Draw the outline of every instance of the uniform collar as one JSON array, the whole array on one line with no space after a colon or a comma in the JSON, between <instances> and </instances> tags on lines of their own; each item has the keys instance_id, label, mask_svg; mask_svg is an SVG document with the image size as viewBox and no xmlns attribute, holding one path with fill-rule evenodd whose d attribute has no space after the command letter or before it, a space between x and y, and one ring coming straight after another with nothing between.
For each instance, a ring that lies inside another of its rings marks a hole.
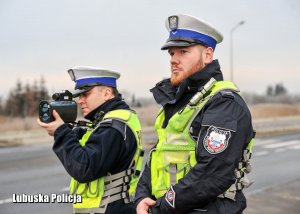
<instances>
[{"instance_id":1,"label":"uniform collar","mask_svg":"<svg viewBox=\"0 0 300 214\"><path fill-rule=\"evenodd\" d=\"M184 94L189 93L193 94L207 82L212 76L218 81L223 80L223 77L218 60L213 60L213 62L207 65L207 66L190 76L177 86L171 85L170 79L163 80L156 84L156 86L150 90L153 94L154 98L158 104L164 106L167 104L175 104Z\"/></svg>"},{"instance_id":2,"label":"uniform collar","mask_svg":"<svg viewBox=\"0 0 300 214\"><path fill-rule=\"evenodd\" d=\"M87 115L84 118L92 122L97 118L97 114L101 112L105 113L104 114L110 111L120 109L129 109L129 106L123 101L121 97L117 97L112 99L111 99L107 101L94 110L92 111Z\"/></svg>"}]
</instances>

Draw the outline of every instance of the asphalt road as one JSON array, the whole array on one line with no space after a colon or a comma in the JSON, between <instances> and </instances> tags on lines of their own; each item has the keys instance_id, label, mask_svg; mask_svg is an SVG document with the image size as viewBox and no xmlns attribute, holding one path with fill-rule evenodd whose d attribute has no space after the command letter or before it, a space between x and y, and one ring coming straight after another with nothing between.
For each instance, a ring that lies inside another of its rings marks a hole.
<instances>
[{"instance_id":1,"label":"asphalt road","mask_svg":"<svg viewBox=\"0 0 300 214\"><path fill-rule=\"evenodd\" d=\"M255 140L253 155L251 162L253 166L253 172L248 176L254 179L256 182L245 191L248 194L254 194L279 185L285 184L300 178L300 170L296 170L299 168L300 158L299 154L300 146L300 134L295 134L291 135L285 135L273 137L269 137L259 138Z\"/></svg>"},{"instance_id":2,"label":"asphalt road","mask_svg":"<svg viewBox=\"0 0 300 214\"><path fill-rule=\"evenodd\" d=\"M68 203L13 203L13 194L20 195L24 194L31 195L48 195L55 194L60 196L68 192L68 183L70 178L51 149L51 143L47 144L37 144L7 148L0 148L0 214L11 214L20 213L24 214L31 213L31 214L38 213L52 214L59 213L71 213L71 205ZM299 166L300 158L299 154L300 144L300 134L289 135L255 139L254 154L252 159L254 171L248 176L256 181L250 188L245 191L247 195L255 195L270 189L270 188L280 186L300 178L300 170L296 170Z\"/></svg>"}]
</instances>

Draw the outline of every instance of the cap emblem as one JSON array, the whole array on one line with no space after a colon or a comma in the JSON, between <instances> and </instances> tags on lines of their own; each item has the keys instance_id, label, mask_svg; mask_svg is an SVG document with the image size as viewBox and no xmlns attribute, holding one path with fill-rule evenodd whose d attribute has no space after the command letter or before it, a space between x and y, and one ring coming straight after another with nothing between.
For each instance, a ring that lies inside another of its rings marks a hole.
<instances>
[{"instance_id":1,"label":"cap emblem","mask_svg":"<svg viewBox=\"0 0 300 214\"><path fill-rule=\"evenodd\" d=\"M177 29L178 27L178 16L170 16L168 19L169 23L169 27L172 31Z\"/></svg>"}]
</instances>

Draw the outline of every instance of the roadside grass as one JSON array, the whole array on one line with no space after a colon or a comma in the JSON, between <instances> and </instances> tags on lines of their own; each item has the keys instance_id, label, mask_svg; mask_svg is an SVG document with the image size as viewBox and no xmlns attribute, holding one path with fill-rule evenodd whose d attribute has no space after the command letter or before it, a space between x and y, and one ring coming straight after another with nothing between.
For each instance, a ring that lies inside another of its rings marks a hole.
<instances>
[{"instance_id":1,"label":"roadside grass","mask_svg":"<svg viewBox=\"0 0 300 214\"><path fill-rule=\"evenodd\" d=\"M251 106L250 105L250 110L254 119L263 118L273 118L291 116L299 116L300 114L300 103L296 104L288 104L269 103L265 104L258 104Z\"/></svg>"},{"instance_id":2,"label":"roadside grass","mask_svg":"<svg viewBox=\"0 0 300 214\"><path fill-rule=\"evenodd\" d=\"M38 126L36 121L37 117L28 117L24 118L12 117L6 117L0 116L0 132L15 131L26 131L39 129L40 127Z\"/></svg>"}]
</instances>

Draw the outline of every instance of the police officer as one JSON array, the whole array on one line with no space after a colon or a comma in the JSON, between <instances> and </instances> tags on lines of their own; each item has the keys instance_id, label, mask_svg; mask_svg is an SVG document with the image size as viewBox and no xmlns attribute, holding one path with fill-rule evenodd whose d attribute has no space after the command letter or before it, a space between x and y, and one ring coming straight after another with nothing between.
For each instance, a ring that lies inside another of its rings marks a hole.
<instances>
[{"instance_id":1,"label":"police officer","mask_svg":"<svg viewBox=\"0 0 300 214\"><path fill-rule=\"evenodd\" d=\"M171 73L171 78L163 80L151 89L155 100L162 108L157 117L155 127L158 137L158 143L151 151L149 160L138 183L135 201L137 208L137 213L142 214L152 211L152 213L207 213L211 214L224 213L242 213L246 206L246 200L241 189L252 184L244 175L252 169L249 162L254 136L250 113L245 103L239 94L238 88L231 82L223 81L223 76L218 61L213 59L213 54L217 43L222 41L222 36L215 28L203 21L188 15L179 14L168 17L166 21L166 26L169 32L169 38L161 49L167 50L170 55Z\"/></svg>"},{"instance_id":2,"label":"police officer","mask_svg":"<svg viewBox=\"0 0 300 214\"><path fill-rule=\"evenodd\" d=\"M67 71L71 78L76 83L74 96L79 97L78 102L81 108L84 118L91 122L87 126L71 129L69 125L64 123L56 111L53 111L54 121L50 123L43 123L38 119L39 125L47 130L49 135L54 136L55 142L53 146L53 150L65 168L72 178L70 185L70 190L71 194L79 194L82 198L82 203L73 204L74 213L136 213L134 205L130 200L134 193L141 168L142 157L140 133L141 129L139 120L136 114L122 99L116 87L116 80L120 75L119 73L103 69L87 67L77 67Z\"/></svg>"}]
</instances>

